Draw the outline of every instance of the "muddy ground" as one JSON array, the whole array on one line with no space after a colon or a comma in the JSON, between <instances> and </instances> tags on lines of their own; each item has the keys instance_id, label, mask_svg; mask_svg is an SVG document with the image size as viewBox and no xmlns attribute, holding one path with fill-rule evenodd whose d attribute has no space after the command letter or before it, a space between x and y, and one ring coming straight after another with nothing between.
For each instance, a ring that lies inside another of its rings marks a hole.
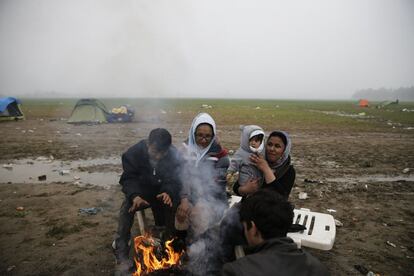
<instances>
[{"instance_id":1,"label":"muddy ground","mask_svg":"<svg viewBox=\"0 0 414 276\"><path fill-rule=\"evenodd\" d=\"M345 130L328 128L313 130L290 127L286 128L292 136L293 142L292 156L297 172L296 184L290 198L297 208L303 207L326 213L328 209L334 209L333 216L343 224L337 231L335 245L331 251L311 250L329 269L333 275L362 275L354 266L359 265L381 275L414 275L414 178L414 134L413 130L362 132L350 132ZM0 275L112 275L114 271L114 260L110 245L117 226L117 215L123 196L116 182L109 186L90 185L74 181L39 182L34 172L32 181L0 181ZM74 126L58 119L45 119L2 123L0 141L0 164L16 163L23 158L36 160L39 156L67 161L101 158L116 158L131 145L148 134L149 130L156 125L169 128L173 135L173 142L179 145L186 135L191 120L164 123L149 120L127 124L84 125ZM239 139L239 126L219 124L221 143L229 149L236 150ZM77 170L96 172L112 172L117 175L122 171L119 163L81 167ZM79 214L79 208L100 207L96 215ZM304 200L298 199L299 192L306 192L310 198ZM5 172L14 169L0 167ZM24 207L24 211L17 211L16 207Z\"/></svg>"}]
</instances>

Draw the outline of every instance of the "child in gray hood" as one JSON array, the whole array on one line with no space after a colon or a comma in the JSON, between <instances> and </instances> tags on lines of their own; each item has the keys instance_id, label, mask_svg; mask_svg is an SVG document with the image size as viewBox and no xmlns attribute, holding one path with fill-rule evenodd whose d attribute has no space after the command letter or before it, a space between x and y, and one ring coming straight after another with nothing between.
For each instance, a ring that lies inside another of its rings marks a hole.
<instances>
[{"instance_id":1,"label":"child in gray hood","mask_svg":"<svg viewBox=\"0 0 414 276\"><path fill-rule=\"evenodd\" d=\"M264 138L265 134L262 128L256 125L248 125L242 127L241 130L242 130L240 148L236 152L231 160L230 167L228 168L226 177L227 183L227 191L231 193L233 192L233 186L237 181L241 187L243 185L250 179L259 179L259 183L262 183L263 178L262 174L255 165L251 164L249 158L251 154L255 154L260 155L263 153L264 145Z\"/></svg>"}]
</instances>

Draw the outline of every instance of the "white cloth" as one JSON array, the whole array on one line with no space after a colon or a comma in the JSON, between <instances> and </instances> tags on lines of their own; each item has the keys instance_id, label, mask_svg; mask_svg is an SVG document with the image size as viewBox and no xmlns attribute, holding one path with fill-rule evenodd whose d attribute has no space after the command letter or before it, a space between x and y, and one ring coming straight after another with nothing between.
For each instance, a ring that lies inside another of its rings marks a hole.
<instances>
[{"instance_id":1,"label":"white cloth","mask_svg":"<svg viewBox=\"0 0 414 276\"><path fill-rule=\"evenodd\" d=\"M251 138L258 135L262 135L262 139L261 143L258 148L253 148L255 147L249 146L251 152L256 153L262 153L262 152L264 148L265 133L264 132L262 129L256 129L252 131L249 136L249 142ZM254 126L247 126L250 127L257 127L253 125Z\"/></svg>"},{"instance_id":2,"label":"white cloth","mask_svg":"<svg viewBox=\"0 0 414 276\"><path fill-rule=\"evenodd\" d=\"M190 157L195 158L195 164L197 168L199 161L206 155L206 154L215 140L216 136L216 125L214 120L209 114L205 113L200 113L194 118L189 131L188 140L188 144L187 148L188 152L190 155ZM212 126L213 132L213 136L209 144L206 148L201 148L201 147L197 145L196 141L195 132L197 128L200 124L208 124Z\"/></svg>"}]
</instances>

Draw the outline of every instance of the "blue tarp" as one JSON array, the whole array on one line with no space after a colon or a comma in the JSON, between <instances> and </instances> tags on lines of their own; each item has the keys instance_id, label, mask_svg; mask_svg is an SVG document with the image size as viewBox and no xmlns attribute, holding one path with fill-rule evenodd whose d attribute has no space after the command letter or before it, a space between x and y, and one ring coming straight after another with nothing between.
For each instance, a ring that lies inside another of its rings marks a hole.
<instances>
[{"instance_id":1,"label":"blue tarp","mask_svg":"<svg viewBox=\"0 0 414 276\"><path fill-rule=\"evenodd\" d=\"M18 104L22 103L18 99L11 97L6 97L4 98L0 98L0 112L4 112L7 109L8 105L14 102L16 102Z\"/></svg>"}]
</instances>

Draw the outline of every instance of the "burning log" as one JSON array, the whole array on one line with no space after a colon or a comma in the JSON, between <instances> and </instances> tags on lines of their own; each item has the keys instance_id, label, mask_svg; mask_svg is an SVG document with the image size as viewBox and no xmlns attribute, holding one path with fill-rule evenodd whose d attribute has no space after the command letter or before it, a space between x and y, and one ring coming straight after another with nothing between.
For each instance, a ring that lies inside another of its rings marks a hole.
<instances>
[{"instance_id":1,"label":"burning log","mask_svg":"<svg viewBox=\"0 0 414 276\"><path fill-rule=\"evenodd\" d=\"M134 258L136 269L134 276L149 275L184 275L179 267L181 263L180 259L184 252L184 249L177 253L172 246L174 239L168 240L163 243L158 239L152 237L148 235L134 237L134 246L136 255ZM177 274L173 271L180 271L180 274Z\"/></svg>"},{"instance_id":2,"label":"burning log","mask_svg":"<svg viewBox=\"0 0 414 276\"><path fill-rule=\"evenodd\" d=\"M171 268L162 270L158 270L148 274L148 276L184 276L188 275L188 271L182 269L177 267L175 267Z\"/></svg>"}]
</instances>

